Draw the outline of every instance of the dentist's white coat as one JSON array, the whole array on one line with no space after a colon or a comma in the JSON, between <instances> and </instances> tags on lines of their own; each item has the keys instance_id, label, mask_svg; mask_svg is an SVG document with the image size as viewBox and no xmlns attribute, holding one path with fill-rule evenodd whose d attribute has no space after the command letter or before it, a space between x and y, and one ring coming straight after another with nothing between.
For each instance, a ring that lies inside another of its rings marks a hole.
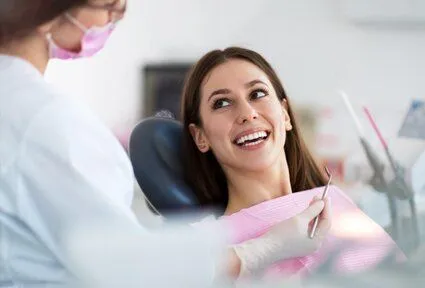
<instances>
[{"instance_id":1,"label":"dentist's white coat","mask_svg":"<svg viewBox=\"0 0 425 288\"><path fill-rule=\"evenodd\" d=\"M88 109L54 90L44 81L43 77L33 66L21 59L0 54L0 287L54 287L68 284L80 277L114 277L107 269L120 268L115 277L132 277L120 280L133 281L144 287L206 287L213 277L215 260L211 253L214 243L201 240L203 236L188 233L158 234L147 233L138 223L130 208L133 195L133 171L125 151L111 133ZM88 230L97 240L82 238L75 233ZM106 227L118 238L101 235L99 231Z\"/></svg>"}]
</instances>

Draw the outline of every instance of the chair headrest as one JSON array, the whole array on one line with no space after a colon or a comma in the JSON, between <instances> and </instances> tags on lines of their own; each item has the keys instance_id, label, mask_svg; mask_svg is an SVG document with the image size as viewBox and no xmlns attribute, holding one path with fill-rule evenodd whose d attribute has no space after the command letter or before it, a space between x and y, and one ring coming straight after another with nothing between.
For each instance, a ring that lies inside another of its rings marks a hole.
<instances>
[{"instance_id":1,"label":"chair headrest","mask_svg":"<svg viewBox=\"0 0 425 288\"><path fill-rule=\"evenodd\" d=\"M164 215L171 214L175 214L183 210L186 212L196 211L199 207L199 203L191 188L185 183L183 175L182 154L182 124L176 120L156 117L153 117L142 120L131 133L129 147L129 152L136 179L140 187L150 203L160 213Z\"/></svg>"}]
</instances>

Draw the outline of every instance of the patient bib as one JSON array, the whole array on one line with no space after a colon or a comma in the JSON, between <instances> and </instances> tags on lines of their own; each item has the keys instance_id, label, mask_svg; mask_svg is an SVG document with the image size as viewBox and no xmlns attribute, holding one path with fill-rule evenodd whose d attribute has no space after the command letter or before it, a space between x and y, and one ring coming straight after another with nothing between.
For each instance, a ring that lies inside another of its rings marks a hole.
<instances>
[{"instance_id":1,"label":"patient bib","mask_svg":"<svg viewBox=\"0 0 425 288\"><path fill-rule=\"evenodd\" d=\"M341 273L360 272L374 267L395 251L399 257L404 257L402 252L398 249L395 243L385 231L362 212L341 190L334 186L329 186L328 196L331 200L332 216L332 228L320 249L311 255L282 261L267 269L266 274L274 275L279 274L293 275L300 274L305 276L315 271L322 265L327 265L332 272ZM321 197L324 187L295 193L285 196L266 201L228 216L223 216L218 220L221 225L225 225L230 231L230 244L235 244L258 237L267 231L273 225L283 220L291 218L306 209L315 195Z\"/></svg>"}]
</instances>

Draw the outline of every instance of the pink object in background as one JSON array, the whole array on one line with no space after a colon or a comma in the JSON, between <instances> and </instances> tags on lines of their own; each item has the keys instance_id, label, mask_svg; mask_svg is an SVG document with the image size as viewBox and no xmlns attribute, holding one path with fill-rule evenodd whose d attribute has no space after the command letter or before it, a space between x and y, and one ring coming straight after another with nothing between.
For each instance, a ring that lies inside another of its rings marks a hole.
<instances>
[{"instance_id":1,"label":"pink object in background","mask_svg":"<svg viewBox=\"0 0 425 288\"><path fill-rule=\"evenodd\" d=\"M116 129L113 133L117 139L126 151L128 151L129 146L129 142L132 129Z\"/></svg>"},{"instance_id":2,"label":"pink object in background","mask_svg":"<svg viewBox=\"0 0 425 288\"><path fill-rule=\"evenodd\" d=\"M373 128L379 139L381 143L384 148L384 149L388 149L388 146L376 123L369 110L367 107L363 106L363 109L367 117Z\"/></svg>"},{"instance_id":3,"label":"pink object in background","mask_svg":"<svg viewBox=\"0 0 425 288\"><path fill-rule=\"evenodd\" d=\"M374 267L378 264L395 250L400 261L406 258L391 238L382 228L363 213L344 192L335 186L329 186L328 196L332 203L332 228L327 238L320 249L313 254L280 262L271 267L266 271L266 275L292 275L297 274L304 276L314 272L320 265L324 263L332 256L332 271L338 273L345 273L360 272ZM273 225L281 221L292 217L306 209L314 196L321 197L324 187L314 189L295 193L261 203L228 216L224 216L219 219L219 224L228 226L231 232L231 244L239 243L259 236L264 233Z\"/></svg>"}]
</instances>

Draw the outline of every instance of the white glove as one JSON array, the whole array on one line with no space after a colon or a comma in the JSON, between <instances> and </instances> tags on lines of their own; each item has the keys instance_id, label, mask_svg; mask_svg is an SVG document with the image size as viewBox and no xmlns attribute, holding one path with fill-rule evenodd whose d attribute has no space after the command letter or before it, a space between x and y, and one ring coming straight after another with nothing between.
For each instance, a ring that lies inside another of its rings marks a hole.
<instances>
[{"instance_id":1,"label":"white glove","mask_svg":"<svg viewBox=\"0 0 425 288\"><path fill-rule=\"evenodd\" d=\"M331 226L330 207L328 198L324 202L315 197L306 210L291 218L283 221L275 225L266 233L258 238L249 240L233 247L235 252L240 259L241 263L240 277L254 274L259 272L278 261L296 257L306 256L314 252L320 247L328 232ZM309 232L311 228L311 221L320 214L319 222L313 239L309 238Z\"/></svg>"}]
</instances>

